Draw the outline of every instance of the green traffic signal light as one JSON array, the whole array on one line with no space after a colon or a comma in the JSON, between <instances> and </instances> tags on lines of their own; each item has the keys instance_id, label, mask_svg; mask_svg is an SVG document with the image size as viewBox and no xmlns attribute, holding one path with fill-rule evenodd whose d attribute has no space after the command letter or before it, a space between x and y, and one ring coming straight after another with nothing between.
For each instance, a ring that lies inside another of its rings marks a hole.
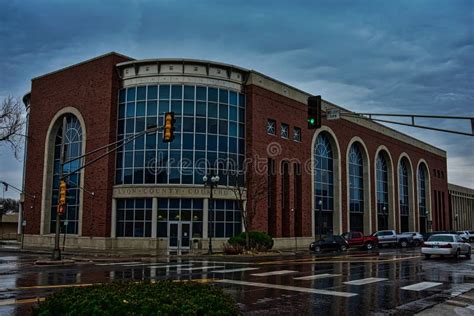
<instances>
[{"instance_id":1,"label":"green traffic signal light","mask_svg":"<svg viewBox=\"0 0 474 316\"><path fill-rule=\"evenodd\" d=\"M312 125L316 124L315 123L315 119L313 118L311 118L307 121Z\"/></svg>"}]
</instances>

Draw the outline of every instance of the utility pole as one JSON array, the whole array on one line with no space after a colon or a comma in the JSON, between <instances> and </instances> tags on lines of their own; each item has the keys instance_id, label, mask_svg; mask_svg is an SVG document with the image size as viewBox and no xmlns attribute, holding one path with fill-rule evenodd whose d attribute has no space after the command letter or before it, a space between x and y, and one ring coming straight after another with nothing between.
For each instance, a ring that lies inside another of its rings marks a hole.
<instances>
[{"instance_id":1,"label":"utility pole","mask_svg":"<svg viewBox=\"0 0 474 316\"><path fill-rule=\"evenodd\" d=\"M55 233L55 244L52 256L52 260L61 260L60 239L60 227L61 218L60 207L59 204L56 212ZM65 117L63 118L62 131L61 141L60 154L60 178L62 182L64 172L65 150L65 139L67 124L67 118Z\"/></svg>"}]
</instances>

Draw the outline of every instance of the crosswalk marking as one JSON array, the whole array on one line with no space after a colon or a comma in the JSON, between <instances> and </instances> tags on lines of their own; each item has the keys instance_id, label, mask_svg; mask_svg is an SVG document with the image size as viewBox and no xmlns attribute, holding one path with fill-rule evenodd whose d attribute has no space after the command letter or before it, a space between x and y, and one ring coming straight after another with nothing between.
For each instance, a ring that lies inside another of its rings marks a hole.
<instances>
[{"instance_id":1,"label":"crosswalk marking","mask_svg":"<svg viewBox=\"0 0 474 316\"><path fill-rule=\"evenodd\" d=\"M372 283L379 282L387 280L386 278L378 278L370 277L372 278L367 278L356 280L355 280L344 282L344 284L351 285L363 285Z\"/></svg>"},{"instance_id":2,"label":"crosswalk marking","mask_svg":"<svg viewBox=\"0 0 474 316\"><path fill-rule=\"evenodd\" d=\"M285 274L296 273L299 271L289 270L277 270L279 271L274 271L261 273L251 274L253 276L261 276L259 277L266 276L281 275Z\"/></svg>"},{"instance_id":3,"label":"crosswalk marking","mask_svg":"<svg viewBox=\"0 0 474 316\"><path fill-rule=\"evenodd\" d=\"M226 273L239 272L243 271L256 270L260 268L238 268L236 269L229 269L213 271L211 272L216 273Z\"/></svg>"},{"instance_id":4,"label":"crosswalk marking","mask_svg":"<svg viewBox=\"0 0 474 316\"><path fill-rule=\"evenodd\" d=\"M194 263L211 264L224 264L241 265L250 265L253 263L243 262L236 262L220 261L216 261L198 260L191 260L188 262Z\"/></svg>"},{"instance_id":5,"label":"crosswalk marking","mask_svg":"<svg viewBox=\"0 0 474 316\"><path fill-rule=\"evenodd\" d=\"M182 268L181 270L191 271L198 270L202 270L217 269L224 268L224 266L201 266L203 267L198 267Z\"/></svg>"},{"instance_id":6,"label":"crosswalk marking","mask_svg":"<svg viewBox=\"0 0 474 316\"><path fill-rule=\"evenodd\" d=\"M109 263L105 263L95 264L98 266L108 266L119 265L136 264L140 264L144 262L132 262L128 261L130 262L119 262Z\"/></svg>"},{"instance_id":7,"label":"crosswalk marking","mask_svg":"<svg viewBox=\"0 0 474 316\"><path fill-rule=\"evenodd\" d=\"M338 277L342 275L340 274L331 274L325 273L323 274L319 274L307 276L301 277L296 277L293 279L298 280L310 280L326 278Z\"/></svg>"},{"instance_id":8,"label":"crosswalk marking","mask_svg":"<svg viewBox=\"0 0 474 316\"><path fill-rule=\"evenodd\" d=\"M174 264L170 265L157 265L147 267L149 268L160 268L158 269L168 268L181 267L190 266L193 264Z\"/></svg>"},{"instance_id":9,"label":"crosswalk marking","mask_svg":"<svg viewBox=\"0 0 474 316\"><path fill-rule=\"evenodd\" d=\"M426 289L441 285L442 285L442 283L436 282L422 282L418 283L403 287L401 289L405 290L418 291L426 290Z\"/></svg>"},{"instance_id":10,"label":"crosswalk marking","mask_svg":"<svg viewBox=\"0 0 474 316\"><path fill-rule=\"evenodd\" d=\"M308 293L326 295L344 297L350 297L359 295L355 293L324 290L308 288L292 286L279 285L273 284L262 283L233 280L224 279L222 280L217 280L216 283L222 283L239 285L259 287L267 288L271 288L285 290L301 292Z\"/></svg>"}]
</instances>

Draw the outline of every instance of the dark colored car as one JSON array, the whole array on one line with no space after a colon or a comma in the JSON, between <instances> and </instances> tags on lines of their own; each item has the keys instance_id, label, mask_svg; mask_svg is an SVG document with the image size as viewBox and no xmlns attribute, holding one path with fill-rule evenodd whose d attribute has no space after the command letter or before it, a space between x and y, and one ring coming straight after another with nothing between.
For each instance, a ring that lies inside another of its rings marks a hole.
<instances>
[{"instance_id":1,"label":"dark colored car","mask_svg":"<svg viewBox=\"0 0 474 316\"><path fill-rule=\"evenodd\" d=\"M347 241L343 238L343 237L335 235L337 236L329 236L311 243L309 247L310 251L319 252L330 250L346 251L348 249L349 245Z\"/></svg>"}]
</instances>

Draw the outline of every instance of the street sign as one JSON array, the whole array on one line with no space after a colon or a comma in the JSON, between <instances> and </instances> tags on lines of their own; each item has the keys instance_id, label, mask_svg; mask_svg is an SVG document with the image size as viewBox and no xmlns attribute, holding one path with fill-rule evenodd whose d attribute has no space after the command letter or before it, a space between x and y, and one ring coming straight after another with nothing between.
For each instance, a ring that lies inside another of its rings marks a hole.
<instances>
[{"instance_id":1,"label":"street sign","mask_svg":"<svg viewBox=\"0 0 474 316\"><path fill-rule=\"evenodd\" d=\"M335 120L340 119L340 110L338 109L330 109L328 110L327 111L327 120Z\"/></svg>"}]
</instances>

